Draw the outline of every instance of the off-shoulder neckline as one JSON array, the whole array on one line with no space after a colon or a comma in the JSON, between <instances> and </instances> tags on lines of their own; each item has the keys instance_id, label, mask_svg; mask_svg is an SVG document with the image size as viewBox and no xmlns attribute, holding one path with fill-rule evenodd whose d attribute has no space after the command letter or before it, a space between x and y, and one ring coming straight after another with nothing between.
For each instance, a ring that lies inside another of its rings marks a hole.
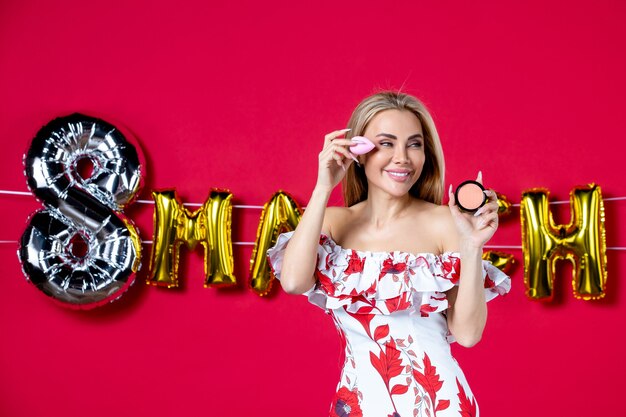
<instances>
[{"instance_id":1,"label":"off-shoulder neckline","mask_svg":"<svg viewBox=\"0 0 626 417\"><path fill-rule=\"evenodd\" d=\"M441 257L454 255L458 257L460 255L459 252L447 251L440 254L436 254L432 252L409 252L400 250L388 251L376 251L358 250L344 247L339 244L331 237L324 233L319 234L325 238L329 241L337 248L341 251L349 252L353 252L362 256L369 256L373 257L380 256L397 256L408 255L415 258L424 257Z\"/></svg>"}]
</instances>

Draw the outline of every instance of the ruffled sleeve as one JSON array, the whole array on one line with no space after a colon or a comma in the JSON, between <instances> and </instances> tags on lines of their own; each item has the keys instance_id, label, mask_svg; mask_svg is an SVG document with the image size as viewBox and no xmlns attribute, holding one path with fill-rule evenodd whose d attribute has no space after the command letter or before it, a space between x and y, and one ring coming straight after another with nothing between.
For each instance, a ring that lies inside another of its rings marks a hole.
<instances>
[{"instance_id":1,"label":"ruffled sleeve","mask_svg":"<svg viewBox=\"0 0 626 417\"><path fill-rule=\"evenodd\" d=\"M285 251L290 240L294 233L293 231L279 234L274 246L267 251L267 259L273 275L276 279L280 280L282 271L282 263ZM318 284L317 282L310 290L302 294L308 296L310 302L319 306L322 307L324 297L316 291ZM318 246L318 258L319 256L319 248ZM321 239L320 237L320 247L321 245Z\"/></svg>"},{"instance_id":2,"label":"ruffled sleeve","mask_svg":"<svg viewBox=\"0 0 626 417\"><path fill-rule=\"evenodd\" d=\"M460 254L448 252L438 256L432 253L414 254L399 251L389 252L372 252L344 249L327 236L321 234L317 251L316 284L305 294L310 302L326 310L345 308L349 313L364 314L390 314L396 311L409 310L424 317L432 313L444 312L449 306L445 292L458 285L460 274ZM510 278L487 261L483 261L483 273L485 293L487 301L510 291ZM293 232L280 234L275 246L268 251L268 261L276 278L280 279L284 252Z\"/></svg>"}]
</instances>

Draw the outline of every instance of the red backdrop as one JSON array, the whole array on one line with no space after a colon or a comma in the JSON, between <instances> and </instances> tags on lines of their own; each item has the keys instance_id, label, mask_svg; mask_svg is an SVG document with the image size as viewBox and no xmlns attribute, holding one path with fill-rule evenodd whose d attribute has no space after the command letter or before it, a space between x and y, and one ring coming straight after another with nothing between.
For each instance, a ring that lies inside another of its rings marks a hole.
<instances>
[{"instance_id":1,"label":"red backdrop","mask_svg":"<svg viewBox=\"0 0 626 417\"><path fill-rule=\"evenodd\" d=\"M553 199L564 200L573 186L597 181L607 198L626 195L623 179L624 128L626 3L611 1L536 1L512 6L499 2L376 2L285 3L112 1L105 4L81 1L48 2L5 0L0 5L0 126L2 130L0 189L26 191L20 158L37 130L54 117L79 111L130 127L139 140L147 160L145 199L153 188L175 187L186 202L203 202L212 187L231 189L237 204L263 205L278 188L288 191L304 206L315 182L317 157L325 132L344 127L355 104L378 88L401 88L422 98L432 110L445 148L448 183L456 184L482 169L486 184L518 203L523 190L538 186L550 188ZM15 252L16 244L1 244L0 334L0 416L194 416L198 415L319 416L326 414L339 374L339 344L332 321L303 297L290 296L275 289L270 297L261 298L246 288L251 246L235 246L237 288L203 289L201 250L183 256L182 288L169 290L144 285L150 245L137 283L117 302L85 313L59 307L24 280ZM482 343L471 349L453 347L486 416L614 415L621 407L621 382L626 369L622 347L626 315L623 250L608 251L609 278L606 299L590 302L573 299L568 267L563 269L554 303L537 303L524 297L521 250L511 250L518 262L510 295L490 303L489 322ZM18 240L29 214L41 206L32 197L0 196L1 240ZM626 246L622 233L626 201L606 201L607 246ZM260 210L234 209L233 241L254 241ZM516 209L490 243L498 245L521 245L519 215ZM152 206L135 204L127 212L139 226L144 240L152 239ZM566 223L570 215L565 209L557 218ZM338 193L332 204L342 203Z\"/></svg>"}]
</instances>

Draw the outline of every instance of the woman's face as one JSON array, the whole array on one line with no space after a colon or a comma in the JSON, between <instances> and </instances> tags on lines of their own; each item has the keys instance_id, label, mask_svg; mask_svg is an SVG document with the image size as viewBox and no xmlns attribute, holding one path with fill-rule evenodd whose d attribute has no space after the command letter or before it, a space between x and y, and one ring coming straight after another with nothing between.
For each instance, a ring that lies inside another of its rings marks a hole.
<instances>
[{"instance_id":1,"label":"woman's face","mask_svg":"<svg viewBox=\"0 0 626 417\"><path fill-rule=\"evenodd\" d=\"M392 110L386 110L377 114L370 122L363 135L375 143L376 148L362 157L369 189L378 188L394 196L402 196L408 193L411 188L417 181L422 171L425 161L424 136L420 121L414 114L408 111Z\"/></svg>"}]
</instances>

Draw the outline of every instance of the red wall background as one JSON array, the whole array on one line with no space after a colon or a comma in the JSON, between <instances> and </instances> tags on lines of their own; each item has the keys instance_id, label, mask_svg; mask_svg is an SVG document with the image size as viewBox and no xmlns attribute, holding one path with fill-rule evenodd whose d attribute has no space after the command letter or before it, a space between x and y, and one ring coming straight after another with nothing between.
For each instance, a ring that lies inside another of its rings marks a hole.
<instances>
[{"instance_id":1,"label":"red wall background","mask_svg":"<svg viewBox=\"0 0 626 417\"><path fill-rule=\"evenodd\" d=\"M175 187L186 202L203 202L212 187L231 189L237 204L263 205L278 188L288 191L304 206L315 182L317 155L326 132L344 127L355 104L379 88L401 88L422 98L433 111L445 148L448 183L456 184L482 170L486 183L516 203L528 187L548 187L554 200L566 200L572 187L591 182L601 184L605 198L623 197L626 76L626 3L615 1L531 1L513 5L502 2L324 2L307 5L291 2L249 2L59 1L5 0L0 3L0 127L2 131L0 189L26 191L21 156L40 127L53 118L78 111L128 126L137 136L147 160L146 186L140 198L149 198L152 188ZM292 297L275 288L271 296L262 299L246 288L251 246L234 246L237 288L203 289L201 251L183 255L182 288L168 290L144 285L150 246L145 244L144 266L136 283L119 301L92 311L74 311L59 307L23 279L14 243L0 244L0 415L5 416L324 416L339 376L339 345L332 321L303 297ZM620 414L625 363L623 349L626 314L623 253L625 201L605 201L609 278L605 300L585 302L572 298L569 267L563 268L553 303L537 303L524 297L521 249L510 250L518 260L510 295L490 303L489 323L482 342L472 349L453 348L486 416L572 416ZM0 240L17 241L29 214L40 207L33 197L1 195L0 200ZM254 241L260 210L234 209L233 241ZM519 215L518 209L490 242L495 245L521 245ZM152 239L152 206L136 204L127 211L139 226L144 240ZM568 222L568 210L560 211L559 221ZM332 204L342 204L338 193Z\"/></svg>"}]
</instances>

